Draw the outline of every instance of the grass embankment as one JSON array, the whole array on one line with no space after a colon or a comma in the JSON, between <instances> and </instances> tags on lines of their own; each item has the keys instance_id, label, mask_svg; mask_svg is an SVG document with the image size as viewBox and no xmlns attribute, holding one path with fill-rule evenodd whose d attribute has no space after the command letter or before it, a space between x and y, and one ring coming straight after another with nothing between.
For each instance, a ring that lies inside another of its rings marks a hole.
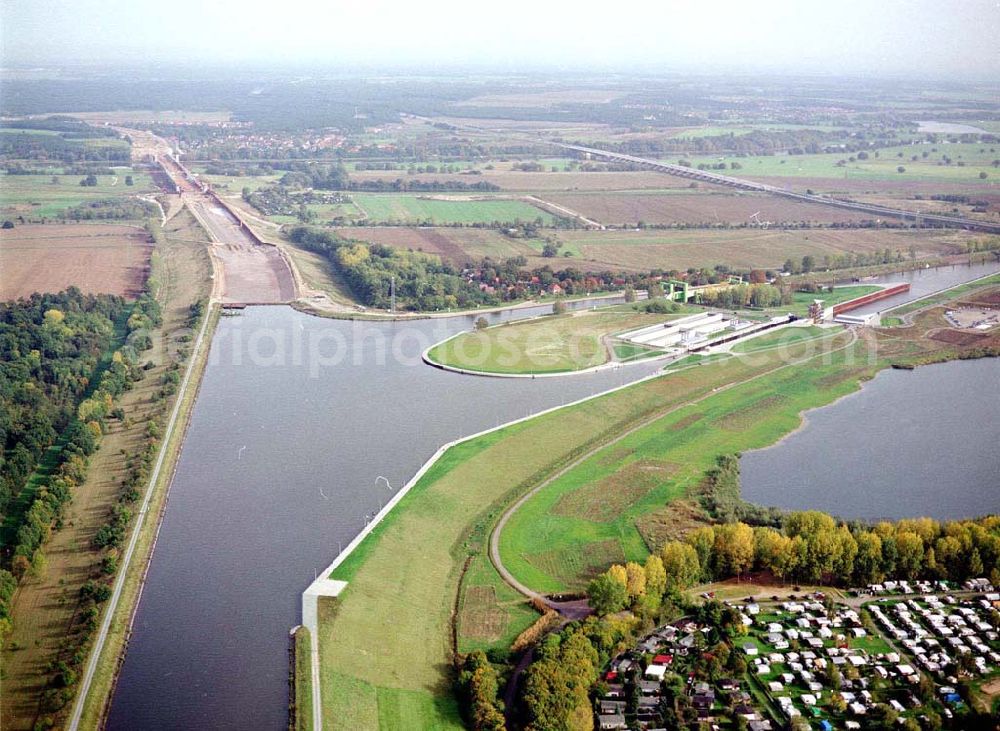
<instances>
[{"instance_id":1,"label":"grass embankment","mask_svg":"<svg viewBox=\"0 0 1000 731\"><path fill-rule=\"evenodd\" d=\"M568 372L598 366L609 361L609 353L602 340L607 335L666 321L680 316L660 315L636 312L630 308L615 307L594 311L585 311L501 325L483 330L464 333L433 348L427 355L435 362L474 371L513 374ZM622 359L632 359L648 354L650 349L630 347L615 354Z\"/></svg>"},{"instance_id":2,"label":"grass embankment","mask_svg":"<svg viewBox=\"0 0 1000 731\"><path fill-rule=\"evenodd\" d=\"M299 625L294 634L294 673L293 696L291 713L294 721L291 731L311 731L313 727L312 696L312 682L310 652L311 641L309 629Z\"/></svg>"},{"instance_id":3,"label":"grass embankment","mask_svg":"<svg viewBox=\"0 0 1000 731\"><path fill-rule=\"evenodd\" d=\"M451 652L451 614L458 597L459 650L506 645L537 616L500 579L486 557L486 536L502 511L512 500L577 457L645 419L756 372L755 367L733 360L716 369L699 369L644 383L467 442L450 449L332 577L350 581L340 598L320 601L320 637L324 717L333 727L438 728L459 727L449 687Z\"/></svg>"},{"instance_id":4,"label":"grass embankment","mask_svg":"<svg viewBox=\"0 0 1000 731\"><path fill-rule=\"evenodd\" d=\"M841 348L847 335L837 332L785 341L792 331L773 333L752 354L718 361L705 368L688 369L677 374L699 377L739 365L765 374L743 383L738 376L727 380L735 385L696 404L684 406L595 453L527 501L508 521L500 538L502 562L520 582L539 592L580 590L595 573L613 562L645 559L649 550L699 519L693 502L686 511L676 500L690 496L719 456L770 445L800 425L802 412L831 402L858 388L860 382L893 363L930 363L961 356L963 351L926 336L943 325L942 308L921 314L912 330L871 332L848 348ZM967 345L973 352L996 346L1000 340L995 337Z\"/></svg>"},{"instance_id":5,"label":"grass embankment","mask_svg":"<svg viewBox=\"0 0 1000 731\"><path fill-rule=\"evenodd\" d=\"M194 364L189 388L184 392L175 427L170 439L160 446L166 454L129 568L124 585L84 708L81 723L81 728L97 728L109 700L115 676L127 642L131 618L138 601L147 566L150 559L174 466L180 453L188 421L207 361L211 336L218 319L218 310L213 308L205 315L210 318L202 348ZM203 231L185 209L167 224L165 240L160 244L162 267L160 299L164 302L164 324L156 347L165 349L171 345L170 336L186 326L191 302L208 297L211 285L211 264L205 245L197 242L207 240ZM167 406L167 414L174 404L172 400Z\"/></svg>"},{"instance_id":6,"label":"grass embankment","mask_svg":"<svg viewBox=\"0 0 1000 731\"><path fill-rule=\"evenodd\" d=\"M716 394L698 404L683 407L598 452L535 495L512 516L501 535L500 549L504 565L524 584L544 593L581 589L594 574L613 562L646 559L650 545L658 545L681 526L666 504L689 495L720 456L770 444L799 425L801 411L822 405L857 388L857 380L873 370L852 350L832 354L828 365L818 357L807 365L794 365ZM758 350L753 359L761 373L780 367L783 363L823 352L816 344L798 342L772 351ZM832 348L845 344L845 333L830 333L825 340ZM696 371L700 374L728 366L728 360ZM862 363L851 367L844 362L848 352Z\"/></svg>"}]
</instances>

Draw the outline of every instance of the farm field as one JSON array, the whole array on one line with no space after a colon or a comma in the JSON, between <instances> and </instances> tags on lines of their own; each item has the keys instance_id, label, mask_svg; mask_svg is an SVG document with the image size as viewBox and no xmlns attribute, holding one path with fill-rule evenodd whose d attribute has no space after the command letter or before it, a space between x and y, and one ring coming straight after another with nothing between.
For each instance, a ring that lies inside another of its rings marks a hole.
<instances>
[{"instance_id":1,"label":"farm field","mask_svg":"<svg viewBox=\"0 0 1000 731\"><path fill-rule=\"evenodd\" d=\"M345 227L337 230L344 237L401 249L411 249L437 255L459 266L488 257L495 259L504 259L520 255L531 256L538 254L535 250L520 240L511 238L491 229L435 227Z\"/></svg>"},{"instance_id":2,"label":"farm field","mask_svg":"<svg viewBox=\"0 0 1000 731\"><path fill-rule=\"evenodd\" d=\"M635 225L639 222L656 225L698 224L745 224L753 222L752 215L757 214L757 221L777 224L802 222L819 223L841 223L871 220L872 216L829 207L754 193L690 192L679 191L666 194L652 193L566 193L546 195L544 199L567 207L587 217L606 225Z\"/></svg>"},{"instance_id":3,"label":"farm field","mask_svg":"<svg viewBox=\"0 0 1000 731\"><path fill-rule=\"evenodd\" d=\"M434 173L419 173L411 176L399 171L376 171L350 172L350 178L357 181L402 178L407 181L434 182L442 183L452 181L470 182L483 181L498 185L505 192L632 190L690 189L690 181L651 171L619 172L582 172L578 171L556 172L528 172L498 168L493 170L480 169L483 175L473 177L466 175Z\"/></svg>"},{"instance_id":4,"label":"farm field","mask_svg":"<svg viewBox=\"0 0 1000 731\"><path fill-rule=\"evenodd\" d=\"M813 255L820 263L825 255L833 256L847 252L871 252L887 248L907 252L912 244L920 257L959 253L962 244L975 236L966 232L933 230L863 229L830 229L786 230L766 229L634 231L598 231L576 230L558 232L557 237L564 245L562 251L568 251L574 256L569 261L579 268L583 259L590 268L621 268L636 271L646 271L656 267L681 270L691 267L711 267L723 262L734 268L777 268L789 257L799 261L804 255Z\"/></svg>"},{"instance_id":5,"label":"farm field","mask_svg":"<svg viewBox=\"0 0 1000 731\"><path fill-rule=\"evenodd\" d=\"M821 262L824 255L834 256L846 252L870 252L887 248L907 253L912 243L921 257L959 253L963 244L976 236L966 232L931 230L816 229L795 230L744 228L728 230L565 230L554 234L564 244L559 253L570 252L570 257L545 258L541 257L542 239L512 239L495 230L445 227L344 227L337 230L344 237L405 249L419 250L440 256L459 266L488 256L497 260L522 255L528 257L530 267L544 266L647 271L656 267L681 270L691 267L711 267L723 262L735 267L778 268L789 257L798 260L809 253Z\"/></svg>"},{"instance_id":6,"label":"farm field","mask_svg":"<svg viewBox=\"0 0 1000 731\"><path fill-rule=\"evenodd\" d=\"M552 224L555 219L552 215L522 201L503 199L482 199L472 196L435 196L388 194L353 193L354 201L367 215L370 220L377 222L407 222L418 223L426 221L442 224L460 223L465 224L480 223L526 221L533 221L539 218L547 224Z\"/></svg>"},{"instance_id":7,"label":"farm field","mask_svg":"<svg viewBox=\"0 0 1000 731\"><path fill-rule=\"evenodd\" d=\"M976 188L983 188L995 184L1000 174L991 164L993 160L1000 159L1000 146L985 144L939 144L906 145L881 149L877 158L871 152L868 160L856 160L839 167L838 162L850 157L851 153L742 157L718 155L686 158L695 166L704 163L713 165L719 162L738 162L740 169L724 171L729 175L749 178L778 176L794 178L803 177L849 179L859 179L873 181L920 180L961 184ZM950 165L938 164L946 154L952 161ZM987 173L987 179L979 179L980 172ZM905 167L905 173L896 172L899 166ZM910 159L915 155L919 158L915 161ZM922 158L926 150L928 157Z\"/></svg>"},{"instance_id":8,"label":"farm field","mask_svg":"<svg viewBox=\"0 0 1000 731\"><path fill-rule=\"evenodd\" d=\"M175 353L175 335L188 327L191 303L208 296L211 268L204 234L186 210L169 221L165 239L158 247L154 274L158 283L156 295L162 306L163 326L153 333L153 348L143 355L156 366L122 398L121 405L129 419L128 424L115 420L93 457L86 481L75 490L61 529L53 533L45 548L47 571L21 585L13 605L14 629L3 649L4 691L0 696L3 728L29 731L42 716L39 701L51 676L48 666L64 652L66 629L79 609L80 586L98 571L100 553L88 549L121 490L124 469L122 451L136 455L145 445L147 421L160 418L168 403L157 396ZM132 604L137 598L145 563L140 552L131 565L125 601L121 602L101 667L92 689L90 714L84 716L82 727L93 728L112 682L112 675L129 626ZM152 545L157 521L149 521L139 549L148 553ZM150 509L158 511L166 495L162 486ZM178 450L179 440L168 447Z\"/></svg>"},{"instance_id":9,"label":"farm field","mask_svg":"<svg viewBox=\"0 0 1000 731\"><path fill-rule=\"evenodd\" d=\"M464 333L432 349L428 355L434 362L470 370L499 373L546 373L579 370L603 364L609 360L609 351L601 339L606 335L673 319L669 316L641 313L628 309L611 308L540 318L492 327L485 330Z\"/></svg>"},{"instance_id":10,"label":"farm field","mask_svg":"<svg viewBox=\"0 0 1000 731\"><path fill-rule=\"evenodd\" d=\"M82 175L0 175L0 217L16 220L19 216L30 221L57 218L65 209L90 201L124 197L150 192L156 189L150 177L144 173L139 173L130 168L116 168L116 176L97 175L98 185L91 187L78 185ZM126 175L133 175L134 186L125 186L124 181ZM59 181L53 184L53 176Z\"/></svg>"},{"instance_id":11,"label":"farm field","mask_svg":"<svg viewBox=\"0 0 1000 731\"><path fill-rule=\"evenodd\" d=\"M37 292L58 291L72 285L87 293L107 293L134 297L140 293L147 276L152 248L148 234L141 228L133 226L98 224L19 225L15 229L0 231L0 300L15 299Z\"/></svg>"}]
</instances>

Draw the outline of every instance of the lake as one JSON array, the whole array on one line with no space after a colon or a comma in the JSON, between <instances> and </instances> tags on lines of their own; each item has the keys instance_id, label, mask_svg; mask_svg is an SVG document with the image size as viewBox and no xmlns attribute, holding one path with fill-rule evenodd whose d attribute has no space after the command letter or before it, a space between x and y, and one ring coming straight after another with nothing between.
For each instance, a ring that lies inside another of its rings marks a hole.
<instances>
[{"instance_id":1,"label":"lake","mask_svg":"<svg viewBox=\"0 0 1000 731\"><path fill-rule=\"evenodd\" d=\"M818 509L846 518L872 519L929 516L940 519L967 518L1000 511L1000 359L990 358L922 366L912 371L886 369L860 390L833 404L807 412L805 426L775 446L746 453L741 459L742 497L750 502L793 510Z\"/></svg>"}]
</instances>

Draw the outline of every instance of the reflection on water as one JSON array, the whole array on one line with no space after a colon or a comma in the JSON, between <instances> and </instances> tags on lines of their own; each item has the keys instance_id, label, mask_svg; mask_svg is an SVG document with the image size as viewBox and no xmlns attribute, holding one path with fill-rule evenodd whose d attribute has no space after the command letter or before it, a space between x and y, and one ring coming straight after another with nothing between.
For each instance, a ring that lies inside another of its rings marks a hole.
<instances>
[{"instance_id":1,"label":"reflection on water","mask_svg":"<svg viewBox=\"0 0 1000 731\"><path fill-rule=\"evenodd\" d=\"M846 518L872 519L929 516L942 519L971 517L1000 511L1000 359L989 358L920 367L913 371L885 370L859 391L831 405L808 412L806 426L774 447L746 453L741 460L743 498L754 503L796 510L818 509Z\"/></svg>"},{"instance_id":2,"label":"reflection on water","mask_svg":"<svg viewBox=\"0 0 1000 731\"><path fill-rule=\"evenodd\" d=\"M550 379L497 379L457 375L421 364L420 354L429 344L470 326L474 317L397 322L336 321L309 317L285 307L261 307L221 320L177 471L110 717L110 729L284 728L287 723L287 632L298 623L301 591L364 526L366 515L376 512L442 443L640 378L661 366L647 362L612 371ZM551 312L551 306L515 313L519 316ZM494 321L513 317L505 313L486 316Z\"/></svg>"}]
</instances>

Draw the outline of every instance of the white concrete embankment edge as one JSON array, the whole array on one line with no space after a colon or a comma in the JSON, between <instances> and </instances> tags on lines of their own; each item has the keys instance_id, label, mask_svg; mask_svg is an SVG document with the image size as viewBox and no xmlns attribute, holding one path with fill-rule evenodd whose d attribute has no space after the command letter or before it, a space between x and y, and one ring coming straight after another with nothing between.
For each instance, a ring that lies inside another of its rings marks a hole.
<instances>
[{"instance_id":1,"label":"white concrete embankment edge","mask_svg":"<svg viewBox=\"0 0 1000 731\"><path fill-rule=\"evenodd\" d=\"M644 377L568 403L555 406L443 444L421 467L414 475L373 518L366 526L336 557L331 564L321 571L319 576L302 594L302 609L303 623L311 632L311 664L314 731L322 730L322 705L320 695L318 608L318 597L335 597L347 586L346 582L328 579L329 575L346 560L349 556L419 481L426 473L450 448L506 428L564 409L573 407L663 376L663 371L657 371Z\"/></svg>"},{"instance_id":2,"label":"white concrete embankment edge","mask_svg":"<svg viewBox=\"0 0 1000 731\"><path fill-rule=\"evenodd\" d=\"M157 459L147 485L144 497L115 581L112 594L108 601L104 611L98 635L90 654L67 728L71 731L77 731L86 701L110 628L123 588L134 552L144 524L149 512L149 505L159 478L177 422L178 416L194 370L198 362L207 329L212 317L211 305L204 315L202 325L192 350L160 447Z\"/></svg>"}]
</instances>

